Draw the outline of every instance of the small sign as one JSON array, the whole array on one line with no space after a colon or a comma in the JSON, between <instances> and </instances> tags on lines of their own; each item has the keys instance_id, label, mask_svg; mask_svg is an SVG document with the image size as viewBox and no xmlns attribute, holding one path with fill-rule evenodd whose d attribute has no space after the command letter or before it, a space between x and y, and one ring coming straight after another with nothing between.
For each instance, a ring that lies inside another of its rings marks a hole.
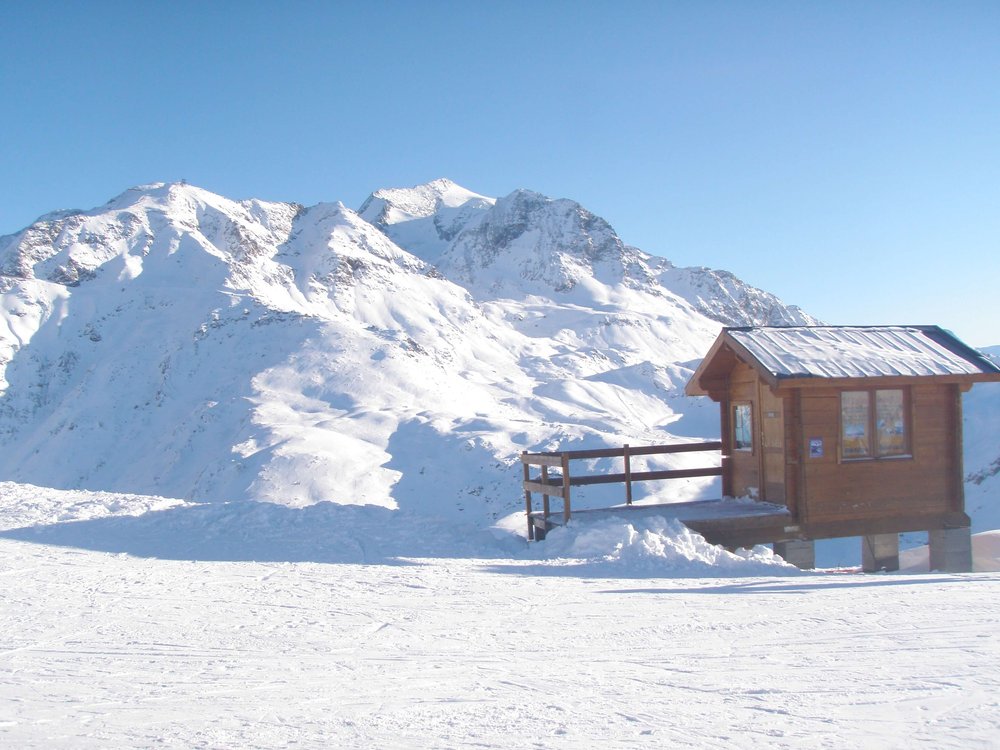
<instances>
[{"instance_id":1,"label":"small sign","mask_svg":"<svg viewBox=\"0 0 1000 750\"><path fill-rule=\"evenodd\" d=\"M824 444L822 438L809 438L809 454L810 458L822 458L824 455Z\"/></svg>"}]
</instances>

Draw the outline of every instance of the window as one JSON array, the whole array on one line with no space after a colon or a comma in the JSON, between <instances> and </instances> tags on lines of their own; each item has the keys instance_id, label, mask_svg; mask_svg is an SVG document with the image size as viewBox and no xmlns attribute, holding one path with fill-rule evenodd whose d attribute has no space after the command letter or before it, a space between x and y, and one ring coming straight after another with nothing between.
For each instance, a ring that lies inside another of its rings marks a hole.
<instances>
[{"instance_id":1,"label":"window","mask_svg":"<svg viewBox=\"0 0 1000 750\"><path fill-rule=\"evenodd\" d=\"M747 403L739 403L733 405L733 445L735 450L746 451L752 451L752 417L751 404Z\"/></svg>"},{"instance_id":2,"label":"window","mask_svg":"<svg viewBox=\"0 0 1000 750\"><path fill-rule=\"evenodd\" d=\"M901 389L881 389L865 391L846 391L841 393L841 457L847 459L882 458L909 455L909 438L907 426L906 393Z\"/></svg>"},{"instance_id":3,"label":"window","mask_svg":"<svg viewBox=\"0 0 1000 750\"><path fill-rule=\"evenodd\" d=\"M870 392L842 392L841 397L841 450L843 458L858 458L871 456L870 411Z\"/></svg>"},{"instance_id":4,"label":"window","mask_svg":"<svg viewBox=\"0 0 1000 750\"><path fill-rule=\"evenodd\" d=\"M904 455L908 453L907 435L905 425L905 398L902 390L877 390L875 394L875 439L877 455L881 456Z\"/></svg>"}]
</instances>

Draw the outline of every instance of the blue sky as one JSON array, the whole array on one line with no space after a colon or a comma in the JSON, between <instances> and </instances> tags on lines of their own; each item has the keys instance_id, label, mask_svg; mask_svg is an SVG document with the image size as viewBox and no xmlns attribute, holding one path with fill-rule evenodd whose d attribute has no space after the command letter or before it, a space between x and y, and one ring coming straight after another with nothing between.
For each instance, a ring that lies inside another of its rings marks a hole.
<instances>
[{"instance_id":1,"label":"blue sky","mask_svg":"<svg viewBox=\"0 0 1000 750\"><path fill-rule=\"evenodd\" d=\"M6 3L0 28L0 234L15 232L49 209L96 207L134 184L182 179L233 198L255 197L306 203L339 200L355 208L378 187L411 185L446 176L478 192L500 196L520 187L575 200L610 221L625 241L680 264L724 268L831 323L939 323L975 345L1000 344L1000 2L935 3L515 2L262 3Z\"/></svg>"}]
</instances>

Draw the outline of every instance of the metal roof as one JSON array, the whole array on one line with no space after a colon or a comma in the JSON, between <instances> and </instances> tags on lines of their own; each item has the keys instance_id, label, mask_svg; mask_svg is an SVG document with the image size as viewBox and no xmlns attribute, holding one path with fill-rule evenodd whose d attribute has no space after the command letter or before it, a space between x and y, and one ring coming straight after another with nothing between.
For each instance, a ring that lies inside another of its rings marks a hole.
<instances>
[{"instance_id":1,"label":"metal roof","mask_svg":"<svg viewBox=\"0 0 1000 750\"><path fill-rule=\"evenodd\" d=\"M895 376L934 376L1000 374L1000 369L986 357L937 326L803 326L799 327L771 327L727 328L724 332L776 378L853 378Z\"/></svg>"}]
</instances>

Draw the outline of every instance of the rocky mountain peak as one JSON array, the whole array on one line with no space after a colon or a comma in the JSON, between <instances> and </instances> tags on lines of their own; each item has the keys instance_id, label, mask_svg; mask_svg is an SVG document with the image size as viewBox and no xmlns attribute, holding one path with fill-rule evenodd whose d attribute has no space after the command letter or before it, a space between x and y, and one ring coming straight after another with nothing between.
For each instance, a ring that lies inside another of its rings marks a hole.
<instances>
[{"instance_id":1,"label":"rocky mountain peak","mask_svg":"<svg viewBox=\"0 0 1000 750\"><path fill-rule=\"evenodd\" d=\"M379 227L428 218L443 209L456 209L471 203L478 207L485 207L493 204L496 200L471 191L446 178L441 178L409 188L387 188L378 190L370 195L358 210L359 216Z\"/></svg>"}]
</instances>

